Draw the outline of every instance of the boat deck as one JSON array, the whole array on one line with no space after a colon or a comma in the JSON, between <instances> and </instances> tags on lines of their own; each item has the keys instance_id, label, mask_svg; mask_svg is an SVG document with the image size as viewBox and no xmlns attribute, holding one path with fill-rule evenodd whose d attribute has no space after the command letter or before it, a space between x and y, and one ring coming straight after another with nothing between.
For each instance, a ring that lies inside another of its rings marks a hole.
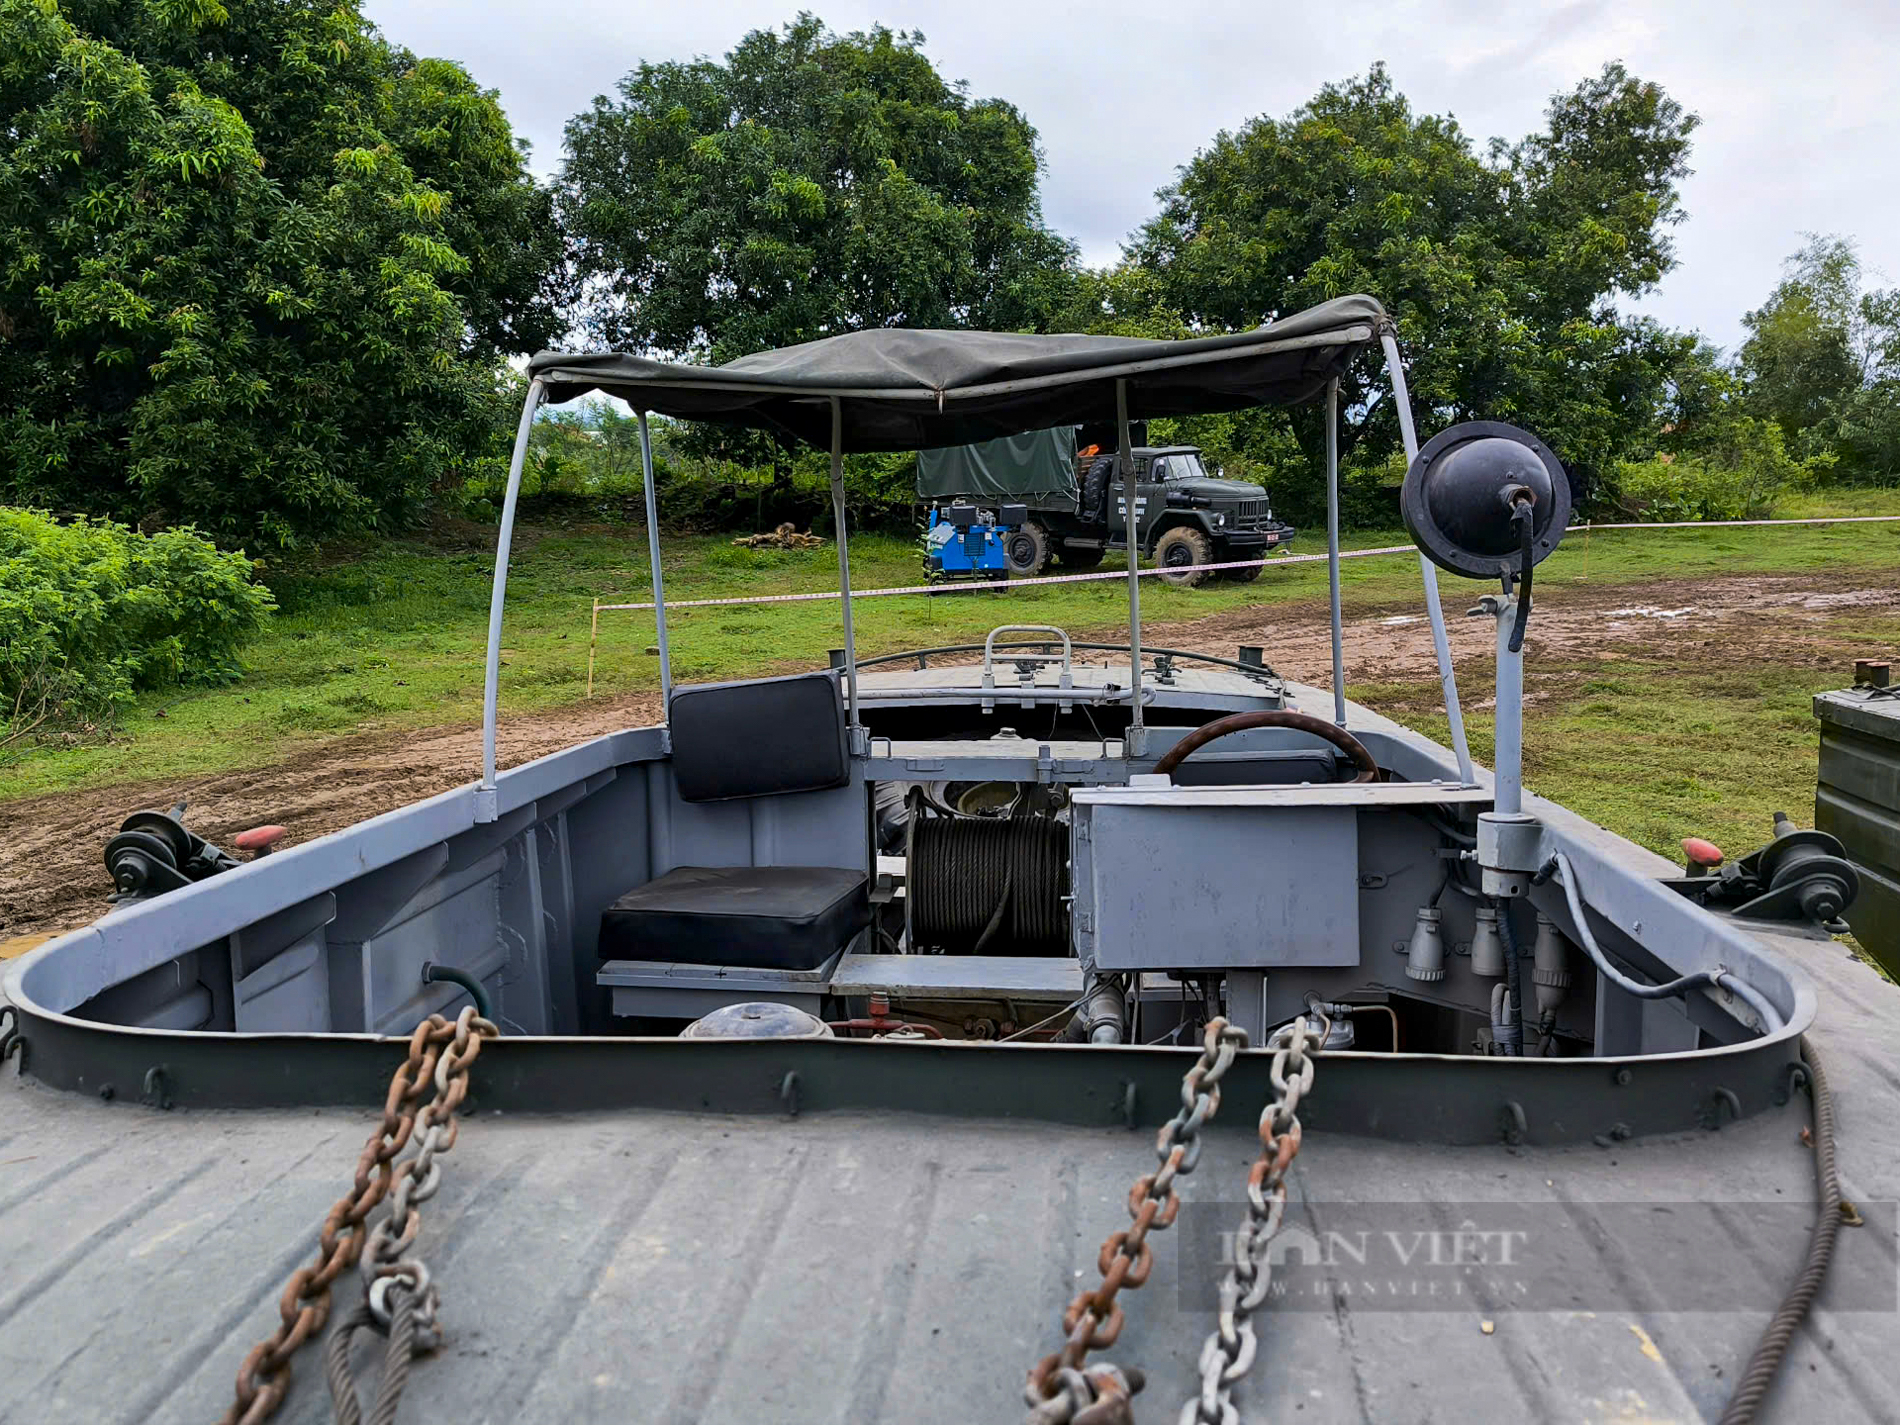
<instances>
[{"instance_id":1,"label":"boat deck","mask_svg":"<svg viewBox=\"0 0 1900 1425\"><path fill-rule=\"evenodd\" d=\"M1094 1273L1100 1239L1124 1222L1127 1185L1154 1162L1148 1132L835 1113L784 1119L637 1112L531 1118L482 1112L465 1123L418 1246L442 1289L447 1346L414 1368L400 1419L413 1424L544 1419L694 1421L1018 1420L1026 1367L1055 1346L1061 1307ZM1495 1203L1576 1234L1564 1301L1513 1311L1480 1280L1467 1299L1396 1311L1336 1291L1314 1307L1267 1309L1258 1360L1238 1396L1245 1418L1312 1421L1491 1419L1687 1421L1714 1417L1805 1250L1813 1180L1803 1100L1719 1131L1573 1148L1426 1147L1312 1133L1296 1165L1290 1223L1321 1232L1368 1200L1432 1204L1425 1224L1451 1233ZM371 1112L172 1112L55 1093L6 1073L0 1101L0 1421L200 1422L222 1411L243 1351L271 1327L284 1278L311 1253L317 1222L346 1185ZM1891 1420L1900 1391L1893 1212L1876 1204L1900 1178L1900 995L1836 944L1787 941L1823 995L1816 1037L1835 1085L1843 1179L1871 1225L1842 1231L1833 1272L1770 1397L1769 1420ZM1127 1296L1128 1329L1109 1357L1149 1373L1137 1418L1171 1422L1195 1381L1195 1361L1213 1318L1205 1260L1181 1275L1183 1247L1240 1218L1255 1106L1231 1098L1184 1195L1190 1204L1177 1230L1159 1235L1153 1280ZM1629 1204L1735 1203L1711 1210L1722 1244L1688 1221L1675 1244L1628 1240ZM318 1349L301 1355L284 1421L329 1419Z\"/></svg>"}]
</instances>

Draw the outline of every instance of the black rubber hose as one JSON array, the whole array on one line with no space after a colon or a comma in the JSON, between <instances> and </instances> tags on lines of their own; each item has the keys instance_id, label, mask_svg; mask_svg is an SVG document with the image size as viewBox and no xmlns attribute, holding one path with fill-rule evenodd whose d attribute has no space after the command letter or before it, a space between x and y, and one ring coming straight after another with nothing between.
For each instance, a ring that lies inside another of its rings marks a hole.
<instances>
[{"instance_id":1,"label":"black rubber hose","mask_svg":"<svg viewBox=\"0 0 1900 1425\"><path fill-rule=\"evenodd\" d=\"M466 991L475 1005L477 1015L484 1020L492 1019L491 1008L485 987L472 975L460 969L430 962L423 967L422 978L425 983L443 982L455 984Z\"/></svg>"},{"instance_id":2,"label":"black rubber hose","mask_svg":"<svg viewBox=\"0 0 1900 1425\"><path fill-rule=\"evenodd\" d=\"M1520 567L1516 617L1508 647L1509 652L1516 653L1521 651L1532 606L1534 508L1528 501L1521 501L1513 507L1513 518L1520 530Z\"/></svg>"},{"instance_id":3,"label":"black rubber hose","mask_svg":"<svg viewBox=\"0 0 1900 1425\"><path fill-rule=\"evenodd\" d=\"M1507 973L1514 1014L1517 1021L1517 1041L1512 1053L1518 1056L1524 1055L1527 1036L1524 1001L1524 976L1519 947L1512 920L1509 901L1498 900L1493 902L1497 910L1497 916L1507 959Z\"/></svg>"},{"instance_id":4,"label":"black rubber hose","mask_svg":"<svg viewBox=\"0 0 1900 1425\"><path fill-rule=\"evenodd\" d=\"M1823 1064L1811 1041L1804 1037L1800 1043L1809 1076L1814 1124L1813 1147L1817 1185L1817 1209L1806 1260L1759 1341L1720 1420L1720 1425L1751 1425L1781 1365L1794 1334L1807 1315L1828 1270L1842 1222L1842 1199L1836 1159L1834 1110Z\"/></svg>"}]
</instances>

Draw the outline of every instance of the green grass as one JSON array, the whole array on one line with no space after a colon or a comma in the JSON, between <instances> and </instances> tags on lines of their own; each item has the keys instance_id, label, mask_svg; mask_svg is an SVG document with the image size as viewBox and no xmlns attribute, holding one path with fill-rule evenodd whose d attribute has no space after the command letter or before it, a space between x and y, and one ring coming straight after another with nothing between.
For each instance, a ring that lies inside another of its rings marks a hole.
<instances>
[{"instance_id":1,"label":"green grass","mask_svg":"<svg viewBox=\"0 0 1900 1425\"><path fill-rule=\"evenodd\" d=\"M464 723L479 719L492 555L479 548L446 549L418 541L393 540L326 568L274 576L282 610L248 654L252 672L232 687L144 697L118 734L102 744L36 747L0 768L0 799L149 778L211 773L287 760L314 742L353 732ZM520 531L504 629L503 712L513 717L576 701L585 694L592 601L633 602L650 598L644 532L634 527ZM1611 532L1572 538L1539 572L1540 585L1636 583L1717 573L1900 568L1900 524L1808 528ZM1006 598L979 593L864 600L855 606L859 649L867 655L921 645L976 641L1003 621L1058 624L1076 633L1112 631L1125 621L1125 584L1018 585ZM842 637L835 601L670 611L675 677L685 681L820 664ZM668 536L662 557L669 601L835 589L836 551L754 551L735 548L724 537ZM1144 579L1143 617L1149 623L1191 620L1237 607L1322 600L1326 589L1324 564L1268 569L1256 583L1178 590ZM651 613L601 614L595 691L607 695L658 688ZM1347 614L1419 606L1418 562L1404 556L1348 561L1341 572ZM910 540L868 535L851 543L855 588L918 583L918 555ZM1566 731L1601 739L1609 734L1606 692L1562 713L1582 720ZM1900 513L1900 492L1854 492L1854 513ZM1346 539L1349 549L1405 543L1401 531L1370 531ZM1706 700L1659 677L1654 691L1686 707ZM1721 728L1746 743L1750 719L1723 711ZM1669 795L1700 806L1707 800L1687 782ZM1323 543L1309 534L1295 546L1300 553L1322 552ZM1577 795L1549 786L1581 807L1589 791L1580 777ZM1433 731L1432 715L1420 708L1417 725ZM1452 607L1469 586L1446 592ZM1702 747L1728 757L1719 741Z\"/></svg>"}]
</instances>

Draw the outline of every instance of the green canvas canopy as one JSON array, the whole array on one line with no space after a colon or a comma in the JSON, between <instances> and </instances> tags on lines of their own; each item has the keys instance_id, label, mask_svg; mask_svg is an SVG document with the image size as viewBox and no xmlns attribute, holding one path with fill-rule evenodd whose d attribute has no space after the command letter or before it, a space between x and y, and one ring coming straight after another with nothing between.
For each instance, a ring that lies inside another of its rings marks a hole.
<instances>
[{"instance_id":1,"label":"green canvas canopy","mask_svg":"<svg viewBox=\"0 0 1900 1425\"><path fill-rule=\"evenodd\" d=\"M1251 331L1179 341L1103 336L888 329L855 332L738 359L721 366L680 365L624 353L540 353L528 365L556 403L599 390L655 414L771 430L828 449L833 437L832 402L837 402L842 450L849 452L917 450L975 443L1037 430L1115 419L1117 383L1125 381L1131 420L1310 402L1391 322L1377 300L1362 295L1338 298Z\"/></svg>"},{"instance_id":2,"label":"green canvas canopy","mask_svg":"<svg viewBox=\"0 0 1900 1425\"><path fill-rule=\"evenodd\" d=\"M975 444L919 451L916 484L918 495L926 500L966 495L989 500L1054 495L1075 496L1075 426L1064 426L1052 430L1034 431Z\"/></svg>"}]
</instances>

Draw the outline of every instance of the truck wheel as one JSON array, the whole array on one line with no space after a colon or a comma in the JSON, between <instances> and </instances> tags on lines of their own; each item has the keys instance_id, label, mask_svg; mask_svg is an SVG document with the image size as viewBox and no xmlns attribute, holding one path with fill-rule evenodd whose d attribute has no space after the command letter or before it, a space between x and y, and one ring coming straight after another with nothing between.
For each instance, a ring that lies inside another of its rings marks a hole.
<instances>
[{"instance_id":1,"label":"truck wheel","mask_svg":"<svg viewBox=\"0 0 1900 1425\"><path fill-rule=\"evenodd\" d=\"M1154 561L1161 568L1160 578L1166 583L1180 587L1197 587L1210 577L1209 572L1200 570L1178 573L1168 572L1173 569L1212 562L1212 546L1207 536L1200 530L1184 526L1177 526L1161 535L1154 547Z\"/></svg>"},{"instance_id":2,"label":"truck wheel","mask_svg":"<svg viewBox=\"0 0 1900 1425\"><path fill-rule=\"evenodd\" d=\"M1103 562L1106 551L1101 547L1092 547L1063 544L1060 554L1061 562L1065 568L1080 571L1096 568Z\"/></svg>"},{"instance_id":3,"label":"truck wheel","mask_svg":"<svg viewBox=\"0 0 1900 1425\"><path fill-rule=\"evenodd\" d=\"M1033 577L1041 572L1047 564L1050 550L1050 539L1044 528L1034 520L1026 522L1007 537L1005 548L1008 573L1011 578Z\"/></svg>"},{"instance_id":4,"label":"truck wheel","mask_svg":"<svg viewBox=\"0 0 1900 1425\"><path fill-rule=\"evenodd\" d=\"M1262 565L1252 567L1222 571L1223 577L1234 582L1243 583L1250 583L1256 581L1262 573ZM1223 555L1223 558L1233 557L1230 555Z\"/></svg>"}]
</instances>

